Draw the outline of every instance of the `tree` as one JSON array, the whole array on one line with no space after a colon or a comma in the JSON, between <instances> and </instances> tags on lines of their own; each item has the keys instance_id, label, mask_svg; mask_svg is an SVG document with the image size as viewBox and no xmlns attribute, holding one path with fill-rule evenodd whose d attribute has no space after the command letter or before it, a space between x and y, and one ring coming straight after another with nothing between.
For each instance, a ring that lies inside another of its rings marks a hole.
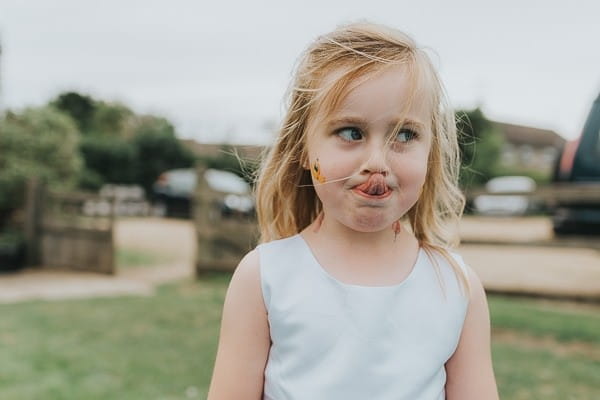
<instances>
[{"instance_id":1,"label":"tree","mask_svg":"<svg viewBox=\"0 0 600 400\"><path fill-rule=\"evenodd\" d=\"M193 154L178 141L174 128L167 119L149 115L141 116L136 114L127 106L117 102L107 102L74 92L67 92L59 95L49 103L54 107L66 113L74 120L81 130L83 137L79 146L85 165L80 175L79 186L84 189L97 190L105 183L141 184L148 191L159 174L169 169L191 167L195 161Z\"/></svg>"},{"instance_id":2,"label":"tree","mask_svg":"<svg viewBox=\"0 0 600 400\"><path fill-rule=\"evenodd\" d=\"M131 184L136 182L138 158L137 148L131 143L121 138L114 138L103 136L88 135L81 140L80 150L84 161L85 167L80 177L79 185L82 189L91 190L99 190L104 183L114 183Z\"/></svg>"},{"instance_id":3,"label":"tree","mask_svg":"<svg viewBox=\"0 0 600 400\"><path fill-rule=\"evenodd\" d=\"M153 116L142 116L137 119L132 142L137 150L138 160L136 182L140 184L148 191L150 190L157 177L163 172L170 169L179 168L187 168L193 166L195 161L195 157L191 151L182 145L180 141L176 138L174 128L166 119Z\"/></svg>"},{"instance_id":4,"label":"tree","mask_svg":"<svg viewBox=\"0 0 600 400\"><path fill-rule=\"evenodd\" d=\"M497 131L492 122L487 119L479 108L472 110L456 112L457 126L459 134L459 144L461 151L462 162L460 174L460 183L463 188L468 188L473 186L482 185L497 174L499 158L503 142L501 134Z\"/></svg>"},{"instance_id":5,"label":"tree","mask_svg":"<svg viewBox=\"0 0 600 400\"><path fill-rule=\"evenodd\" d=\"M78 151L79 141L79 133L73 120L53 107L28 108L21 113L8 112L0 121L0 209L9 210L19 207L22 203L25 182L32 177L37 177L46 181L49 186L55 188L66 188L74 186L82 165L82 161Z\"/></svg>"},{"instance_id":6,"label":"tree","mask_svg":"<svg viewBox=\"0 0 600 400\"><path fill-rule=\"evenodd\" d=\"M123 137L130 137L129 132L130 120L135 117L135 113L128 107L118 102L107 102L95 99L88 95L82 94L75 92L65 92L60 94L48 104L67 114L75 121L81 133L85 136L93 135L98 136Z\"/></svg>"},{"instance_id":7,"label":"tree","mask_svg":"<svg viewBox=\"0 0 600 400\"><path fill-rule=\"evenodd\" d=\"M89 129L88 134L98 136L104 136L124 138L131 138L131 131L130 127L136 114L128 107L118 102L109 102L97 101L95 111L92 117Z\"/></svg>"},{"instance_id":8,"label":"tree","mask_svg":"<svg viewBox=\"0 0 600 400\"><path fill-rule=\"evenodd\" d=\"M96 102L89 96L80 94L76 92L66 92L59 95L53 100L50 103L50 105L67 114L73 119L82 133L86 133L91 129L92 120L97 109Z\"/></svg>"}]
</instances>

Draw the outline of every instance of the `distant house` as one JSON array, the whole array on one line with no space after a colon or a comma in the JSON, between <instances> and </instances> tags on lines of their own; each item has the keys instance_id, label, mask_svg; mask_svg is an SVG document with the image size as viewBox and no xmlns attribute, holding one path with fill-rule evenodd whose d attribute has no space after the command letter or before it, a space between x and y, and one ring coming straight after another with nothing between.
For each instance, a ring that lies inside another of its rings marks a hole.
<instances>
[{"instance_id":1,"label":"distant house","mask_svg":"<svg viewBox=\"0 0 600 400\"><path fill-rule=\"evenodd\" d=\"M502 167L523 171L529 171L551 175L556 160L566 140L559 135L554 131L499 122L494 122L495 125L502 134L504 138L504 146L501 153L501 158L500 162Z\"/></svg>"},{"instance_id":2,"label":"distant house","mask_svg":"<svg viewBox=\"0 0 600 400\"><path fill-rule=\"evenodd\" d=\"M219 144L199 143L191 139L182 139L181 142L198 156L203 156L214 157L220 154L236 154L242 159L250 161L259 161L265 146L251 145L235 145Z\"/></svg>"}]
</instances>

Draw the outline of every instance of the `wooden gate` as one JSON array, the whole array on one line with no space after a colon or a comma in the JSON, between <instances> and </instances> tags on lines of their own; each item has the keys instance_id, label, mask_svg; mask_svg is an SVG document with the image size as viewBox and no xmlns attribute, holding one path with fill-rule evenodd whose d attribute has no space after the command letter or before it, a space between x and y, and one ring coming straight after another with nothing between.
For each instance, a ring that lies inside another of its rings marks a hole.
<instances>
[{"instance_id":1,"label":"wooden gate","mask_svg":"<svg viewBox=\"0 0 600 400\"><path fill-rule=\"evenodd\" d=\"M197 170L197 184L194 202L194 215L197 237L196 273L199 277L203 272L219 270L224 271L233 271L243 256L257 244L258 236L258 228L256 219L253 214L249 215L233 214L223 213L223 207L224 201L227 194L211 189L204 177L205 169L200 166Z\"/></svg>"},{"instance_id":2,"label":"wooden gate","mask_svg":"<svg viewBox=\"0 0 600 400\"><path fill-rule=\"evenodd\" d=\"M46 268L57 268L90 271L111 274L115 272L113 233L113 213L109 212L107 217L85 215L86 204L106 202L97 195L78 193L59 193L48 191L44 184L34 181L28 183L25 219L25 230L28 246L28 265ZM114 205L107 202L107 206L112 210Z\"/></svg>"}]
</instances>

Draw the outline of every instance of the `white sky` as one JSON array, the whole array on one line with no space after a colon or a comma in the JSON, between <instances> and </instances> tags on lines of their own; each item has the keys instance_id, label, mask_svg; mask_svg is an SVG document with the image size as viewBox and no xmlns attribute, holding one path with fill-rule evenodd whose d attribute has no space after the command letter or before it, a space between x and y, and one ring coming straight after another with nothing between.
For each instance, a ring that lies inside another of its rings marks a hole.
<instances>
[{"instance_id":1,"label":"white sky","mask_svg":"<svg viewBox=\"0 0 600 400\"><path fill-rule=\"evenodd\" d=\"M266 143L273 139L269 127L280 120L284 95L296 58L311 40L341 23L364 19L386 24L408 32L423 46L433 49L434 57L455 108L470 108L480 105L490 119L554 130L568 139L578 136L591 104L600 91L600 0L555 1L397 0L208 1L104 0L0 0L0 40L4 49L0 65L3 108L16 108L43 104L64 90L78 90L99 98L124 102L136 111L162 114L175 123L180 136L207 142Z\"/></svg>"}]
</instances>

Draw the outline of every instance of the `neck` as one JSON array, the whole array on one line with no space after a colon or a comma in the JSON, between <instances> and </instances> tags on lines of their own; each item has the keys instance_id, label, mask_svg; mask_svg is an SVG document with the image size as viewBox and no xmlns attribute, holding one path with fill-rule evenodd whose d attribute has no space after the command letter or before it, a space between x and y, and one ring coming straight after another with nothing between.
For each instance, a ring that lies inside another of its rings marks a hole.
<instances>
[{"instance_id":1,"label":"neck","mask_svg":"<svg viewBox=\"0 0 600 400\"><path fill-rule=\"evenodd\" d=\"M308 239L312 239L316 243L334 247L344 251L348 254L371 254L374 252L379 252L379 254L398 251L398 249L416 246L417 244L416 238L403 226L397 234L391 225L381 231L369 232L362 232L351 229L346 226L325 217L322 221L316 220L303 231L303 236Z\"/></svg>"}]
</instances>

